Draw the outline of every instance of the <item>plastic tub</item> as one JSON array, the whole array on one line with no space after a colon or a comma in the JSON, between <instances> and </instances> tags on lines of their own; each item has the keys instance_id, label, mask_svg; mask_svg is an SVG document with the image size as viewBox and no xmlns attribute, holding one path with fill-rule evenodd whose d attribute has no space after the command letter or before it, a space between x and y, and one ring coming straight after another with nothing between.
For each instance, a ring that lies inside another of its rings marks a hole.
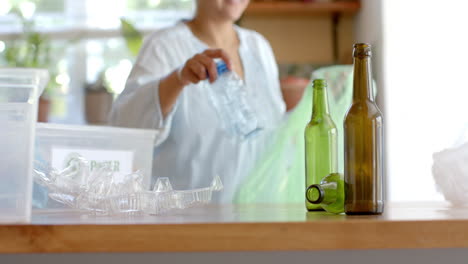
<instances>
[{"instance_id":1,"label":"plastic tub","mask_svg":"<svg viewBox=\"0 0 468 264\"><path fill-rule=\"evenodd\" d=\"M150 189L152 169L154 143L160 132L156 130L133 129L112 127L92 126L62 125L56 124L38 123L36 127L36 152L35 156L36 160L44 163L57 170L61 170L66 167L69 160L75 155L79 155L90 161L90 165L92 169L105 165L111 165L115 174L123 176L139 170L144 176L143 184L146 189Z\"/></svg>"},{"instance_id":2,"label":"plastic tub","mask_svg":"<svg viewBox=\"0 0 468 264\"><path fill-rule=\"evenodd\" d=\"M49 76L47 70L33 69L0 69L0 176L0 223L22 223L29 222L31 213L32 183L32 170L35 132L34 125L37 120L37 101L44 88L48 81Z\"/></svg>"}]
</instances>

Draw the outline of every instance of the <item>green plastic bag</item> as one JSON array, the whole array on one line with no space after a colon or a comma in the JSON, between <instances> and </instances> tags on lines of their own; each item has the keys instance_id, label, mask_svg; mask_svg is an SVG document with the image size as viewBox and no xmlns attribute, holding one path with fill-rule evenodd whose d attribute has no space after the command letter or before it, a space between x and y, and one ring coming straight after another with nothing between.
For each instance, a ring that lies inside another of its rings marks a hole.
<instances>
[{"instance_id":1,"label":"green plastic bag","mask_svg":"<svg viewBox=\"0 0 468 264\"><path fill-rule=\"evenodd\" d=\"M293 111L289 113L288 119L279 129L274 139L275 141L265 153L239 189L234 198L234 203L305 203L305 169L304 146L304 130L311 117L312 105L312 87L309 83L300 102ZM339 172L343 173L343 120L352 100L352 65L338 65L318 69L312 73L311 79L321 78L327 80L329 89L328 94L331 115L338 129L338 138Z\"/></svg>"}]
</instances>

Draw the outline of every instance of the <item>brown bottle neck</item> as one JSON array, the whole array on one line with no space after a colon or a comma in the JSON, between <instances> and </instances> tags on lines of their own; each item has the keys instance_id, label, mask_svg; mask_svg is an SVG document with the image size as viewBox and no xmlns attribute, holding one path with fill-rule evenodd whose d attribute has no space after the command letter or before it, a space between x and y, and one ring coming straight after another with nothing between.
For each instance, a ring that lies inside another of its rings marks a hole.
<instances>
[{"instance_id":1,"label":"brown bottle neck","mask_svg":"<svg viewBox=\"0 0 468 264\"><path fill-rule=\"evenodd\" d=\"M359 56L354 58L354 70L353 93L353 101L360 101L369 100L373 101L372 80L371 64L371 60L370 56Z\"/></svg>"}]
</instances>

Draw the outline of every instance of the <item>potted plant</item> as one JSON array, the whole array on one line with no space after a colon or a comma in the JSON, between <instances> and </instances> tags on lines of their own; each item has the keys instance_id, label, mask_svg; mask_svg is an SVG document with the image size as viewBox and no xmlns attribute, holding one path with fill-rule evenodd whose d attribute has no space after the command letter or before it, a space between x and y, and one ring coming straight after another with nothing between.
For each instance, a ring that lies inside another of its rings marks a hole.
<instances>
[{"instance_id":1,"label":"potted plant","mask_svg":"<svg viewBox=\"0 0 468 264\"><path fill-rule=\"evenodd\" d=\"M286 104L287 111L293 110L300 101L309 82L307 78L298 77L299 65L293 65L288 68L287 76L283 77L280 81L281 89L283 96L284 100Z\"/></svg>"},{"instance_id":2,"label":"potted plant","mask_svg":"<svg viewBox=\"0 0 468 264\"><path fill-rule=\"evenodd\" d=\"M108 115L111 109L113 101L113 94L109 91L104 72L101 72L98 77L97 81L91 84L87 85L86 89L85 102L85 112L86 119L88 123L93 124L101 125L107 123Z\"/></svg>"},{"instance_id":3,"label":"potted plant","mask_svg":"<svg viewBox=\"0 0 468 264\"><path fill-rule=\"evenodd\" d=\"M107 70L103 70L99 75L98 79L94 83L87 85L86 90L85 102L86 108L86 119L89 124L102 124L106 123L112 104L113 98L112 89L112 85L110 81L106 76ZM120 30L130 54L134 57L136 57L143 42L143 34L136 29L134 25L124 18L121 18L121 26Z\"/></svg>"},{"instance_id":4,"label":"potted plant","mask_svg":"<svg viewBox=\"0 0 468 264\"><path fill-rule=\"evenodd\" d=\"M50 80L39 100L38 119L39 122L47 122L51 103L50 102L50 96L54 90L61 86L55 81L59 71L54 67L57 63L53 58L53 54L58 54L57 50L53 49L51 41L47 36L36 31L34 20L25 18L23 14L19 10L14 8L11 13L18 16L21 21L22 29L22 34L17 38L7 42L6 48L3 53L3 59L8 67L41 68L49 69Z\"/></svg>"},{"instance_id":5,"label":"potted plant","mask_svg":"<svg viewBox=\"0 0 468 264\"><path fill-rule=\"evenodd\" d=\"M121 33L125 40L127 48L129 49L131 55L135 57L137 56L143 42L143 34L139 31L136 28L131 22L124 18L120 18L121 24Z\"/></svg>"}]
</instances>

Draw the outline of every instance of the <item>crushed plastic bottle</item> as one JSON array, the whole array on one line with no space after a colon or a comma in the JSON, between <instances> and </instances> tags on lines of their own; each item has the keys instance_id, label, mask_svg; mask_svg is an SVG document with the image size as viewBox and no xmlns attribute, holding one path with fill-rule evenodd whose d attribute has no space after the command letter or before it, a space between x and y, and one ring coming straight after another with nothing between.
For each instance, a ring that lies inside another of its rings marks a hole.
<instances>
[{"instance_id":1,"label":"crushed plastic bottle","mask_svg":"<svg viewBox=\"0 0 468 264\"><path fill-rule=\"evenodd\" d=\"M174 209L182 209L210 203L212 197L212 193L224 189L219 176L215 176L210 187L188 190L173 190L169 178L158 178L152 191L146 190L143 185L144 175L139 171L126 175L122 178L115 176L111 166L104 166L95 170L91 170L89 161L80 156L75 156L64 170L59 171L39 161L35 161L34 176L34 182L46 188L50 198L55 201L73 208L89 212L95 215L136 215L147 214L158 215Z\"/></svg>"},{"instance_id":2,"label":"crushed plastic bottle","mask_svg":"<svg viewBox=\"0 0 468 264\"><path fill-rule=\"evenodd\" d=\"M224 129L231 135L246 139L254 135L263 129L263 126L249 102L244 83L235 72L229 70L223 61L218 61L217 63L218 79L207 88L207 93L220 119L223 123Z\"/></svg>"}]
</instances>

